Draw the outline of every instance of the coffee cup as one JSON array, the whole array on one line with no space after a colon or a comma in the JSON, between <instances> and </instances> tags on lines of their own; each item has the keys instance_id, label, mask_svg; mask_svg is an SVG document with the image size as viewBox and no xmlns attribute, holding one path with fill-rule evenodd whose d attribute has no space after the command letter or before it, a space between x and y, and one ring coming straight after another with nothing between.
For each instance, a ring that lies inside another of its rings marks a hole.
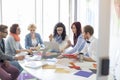
<instances>
[{"instance_id":1,"label":"coffee cup","mask_svg":"<svg viewBox=\"0 0 120 80\"><path fill-rule=\"evenodd\" d=\"M83 62L83 57L84 57L83 53L79 53L78 56L79 62Z\"/></svg>"}]
</instances>

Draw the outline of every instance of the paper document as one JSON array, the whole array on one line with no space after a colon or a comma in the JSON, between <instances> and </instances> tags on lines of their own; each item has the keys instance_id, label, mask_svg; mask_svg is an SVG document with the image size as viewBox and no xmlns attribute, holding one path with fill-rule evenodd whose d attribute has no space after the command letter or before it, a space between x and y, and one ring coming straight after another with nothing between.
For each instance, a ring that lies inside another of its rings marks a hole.
<instances>
[{"instance_id":1,"label":"paper document","mask_svg":"<svg viewBox=\"0 0 120 80\"><path fill-rule=\"evenodd\" d=\"M56 68L55 72L58 73L70 73L70 71L63 68Z\"/></svg>"},{"instance_id":2,"label":"paper document","mask_svg":"<svg viewBox=\"0 0 120 80\"><path fill-rule=\"evenodd\" d=\"M43 67L41 66L48 64L46 63L39 62L29 61L31 62L26 62L25 65L27 67L32 68L36 68Z\"/></svg>"},{"instance_id":3,"label":"paper document","mask_svg":"<svg viewBox=\"0 0 120 80\"><path fill-rule=\"evenodd\" d=\"M57 67L54 65L48 65L48 64L41 67L44 69L55 69Z\"/></svg>"},{"instance_id":4,"label":"paper document","mask_svg":"<svg viewBox=\"0 0 120 80\"><path fill-rule=\"evenodd\" d=\"M42 59L42 56L38 55L33 55L32 57L28 55L24 57L26 58L25 59L29 61L38 61Z\"/></svg>"}]
</instances>

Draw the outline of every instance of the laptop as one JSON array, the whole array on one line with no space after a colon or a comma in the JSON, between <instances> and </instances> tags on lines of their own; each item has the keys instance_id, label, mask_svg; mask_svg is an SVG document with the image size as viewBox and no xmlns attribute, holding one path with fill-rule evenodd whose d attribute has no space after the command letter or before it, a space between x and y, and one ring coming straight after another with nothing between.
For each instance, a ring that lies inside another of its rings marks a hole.
<instances>
[{"instance_id":1,"label":"laptop","mask_svg":"<svg viewBox=\"0 0 120 80\"><path fill-rule=\"evenodd\" d=\"M59 53L59 44L57 42L53 41L49 42L50 41L44 41L45 49L41 50L44 52L42 53L49 52L55 52Z\"/></svg>"}]
</instances>

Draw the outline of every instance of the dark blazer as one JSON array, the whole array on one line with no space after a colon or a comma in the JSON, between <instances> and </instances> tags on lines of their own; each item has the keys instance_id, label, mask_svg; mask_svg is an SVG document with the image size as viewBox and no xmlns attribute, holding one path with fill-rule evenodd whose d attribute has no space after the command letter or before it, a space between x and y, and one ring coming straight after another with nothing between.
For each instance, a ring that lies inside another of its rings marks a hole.
<instances>
[{"instance_id":1,"label":"dark blazer","mask_svg":"<svg viewBox=\"0 0 120 80\"><path fill-rule=\"evenodd\" d=\"M5 54L5 46L3 38L0 44L4 45L2 46L4 47L0 47L0 62L3 62L5 60L13 60L13 57L6 55Z\"/></svg>"},{"instance_id":2,"label":"dark blazer","mask_svg":"<svg viewBox=\"0 0 120 80\"><path fill-rule=\"evenodd\" d=\"M4 39L1 39L0 48L5 54L5 48Z\"/></svg>"}]
</instances>

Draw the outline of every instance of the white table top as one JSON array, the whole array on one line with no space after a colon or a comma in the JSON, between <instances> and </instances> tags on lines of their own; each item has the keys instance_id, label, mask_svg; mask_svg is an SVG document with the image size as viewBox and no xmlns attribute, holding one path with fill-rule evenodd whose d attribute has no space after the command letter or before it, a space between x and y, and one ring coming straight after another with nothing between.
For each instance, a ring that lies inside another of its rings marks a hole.
<instances>
[{"instance_id":1,"label":"white table top","mask_svg":"<svg viewBox=\"0 0 120 80\"><path fill-rule=\"evenodd\" d=\"M69 63L70 62L74 60L68 59L61 59L61 61L60 59L56 65L56 63L52 61L53 62L49 61L43 61L45 60L39 61L33 61L38 64L42 62L44 62L50 64L54 64L57 66L55 67L62 68L60 67L65 68L70 70L70 73L57 73L56 74L55 69L42 69L42 67L37 68L35 69L29 68L25 66L26 61L19 61L19 62L22 67L22 68L35 77L41 80L96 80L96 74L92 74L90 77L86 78L87 77L77 76L73 74L77 72L80 70L76 70L68 67ZM81 62L75 62L75 64L80 66L82 69L82 70L86 71L90 71L89 68L95 68L93 66L93 62L85 62L79 63Z\"/></svg>"}]
</instances>

